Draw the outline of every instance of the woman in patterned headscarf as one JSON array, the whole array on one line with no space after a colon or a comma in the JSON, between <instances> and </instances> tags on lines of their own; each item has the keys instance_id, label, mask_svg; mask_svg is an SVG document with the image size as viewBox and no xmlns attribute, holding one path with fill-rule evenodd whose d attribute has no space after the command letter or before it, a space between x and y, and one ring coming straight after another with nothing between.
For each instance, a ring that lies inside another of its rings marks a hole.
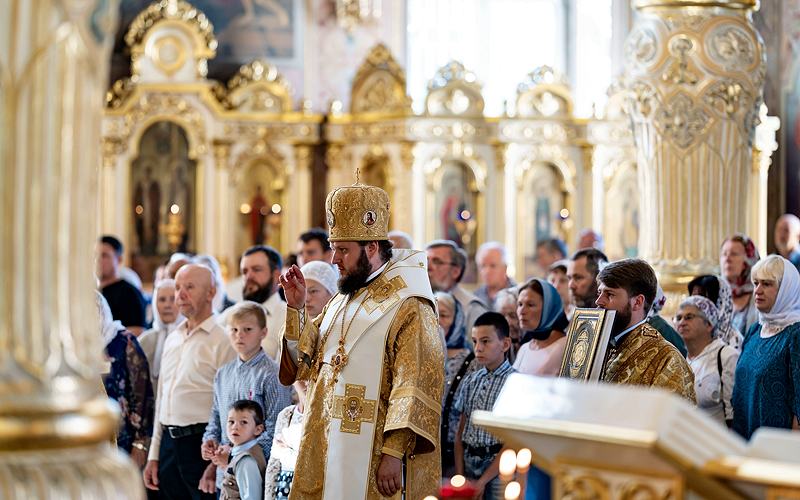
<instances>
[{"instance_id":1,"label":"woman in patterned headscarf","mask_svg":"<svg viewBox=\"0 0 800 500\"><path fill-rule=\"evenodd\" d=\"M715 336L738 351L740 351L743 338L742 334L738 330L733 327L731 323L733 315L733 298L730 286L724 278L714 275L702 275L693 279L687 286L689 295L699 295L707 298L715 304L718 313L717 324L715 331Z\"/></svg>"},{"instance_id":2,"label":"woman in patterned headscarf","mask_svg":"<svg viewBox=\"0 0 800 500\"><path fill-rule=\"evenodd\" d=\"M720 267L722 275L731 287L734 309L733 307L732 325L740 334L744 335L750 326L757 321L757 312L753 300L753 286L750 276L752 268L759 260L759 253L752 240L744 234L737 233L724 241L721 248L720 259Z\"/></svg>"}]
</instances>

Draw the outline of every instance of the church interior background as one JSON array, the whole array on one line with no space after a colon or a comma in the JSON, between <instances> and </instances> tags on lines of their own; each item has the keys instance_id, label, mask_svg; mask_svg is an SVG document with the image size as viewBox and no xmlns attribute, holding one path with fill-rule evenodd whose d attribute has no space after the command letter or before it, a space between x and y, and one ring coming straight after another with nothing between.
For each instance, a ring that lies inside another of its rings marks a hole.
<instances>
[{"instance_id":1,"label":"church interior background","mask_svg":"<svg viewBox=\"0 0 800 500\"><path fill-rule=\"evenodd\" d=\"M752 236L763 255L772 250L772 229L779 214L800 211L800 0L192 0L0 0L0 216L6 241L0 251L0 395L0 498L141 498L141 476L126 457L107 446L119 419L98 384L97 375L107 369L96 324L91 249L99 233L116 234L126 243L125 262L150 283L155 266L175 251L203 252L217 256L228 279L236 275L242 249L264 242L288 255L302 230L325 226L324 199L329 189L357 180L385 188L391 199L391 227L411 234L418 247L437 237L461 242L472 258L481 242L500 241L508 248L509 274L519 280L534 273L536 242L559 236L574 250L580 229L591 228L603 233L610 259L640 255L654 266L668 295L683 290L688 276L718 272L718 243L737 230ZM759 462L744 475L728 462L703 463L733 438L719 437L718 449L696 434L696 456L684 461L650 441L640 445L673 464L661 486L649 475L626 498L683 498L687 488L706 498L738 498L727 485L740 480L769 490L756 498L798 498L797 462ZM619 447L636 441L624 433L609 438ZM592 466L577 464L574 485ZM476 283L474 268L465 277L469 286ZM591 398L589 385L576 390Z\"/></svg>"},{"instance_id":2,"label":"church interior background","mask_svg":"<svg viewBox=\"0 0 800 500\"><path fill-rule=\"evenodd\" d=\"M383 187L391 194L392 228L409 232L417 243L443 237L462 243L472 256L483 241L500 240L509 248L510 274L519 280L533 273L536 241L558 236L572 248L581 229L591 227L603 233L611 259L639 255L640 212L636 155L620 76L633 16L629 2L616 0L370 1L325 0L232 2L207 0L178 4L122 1L103 128L102 232L120 235L128 243L130 263L148 282L156 265L175 250L205 251L219 258L227 277L234 275L242 249L256 242L268 243L287 255L305 227L325 227L323 203L328 188L353 182L358 168L362 181ZM796 3L770 0L753 17L766 43L767 62L764 115L756 135L751 187L743 202L752 208L745 230L766 251L772 222L782 212L798 208L792 187L800 183L796 162L800 141L792 135L798 76Z\"/></svg>"}]
</instances>

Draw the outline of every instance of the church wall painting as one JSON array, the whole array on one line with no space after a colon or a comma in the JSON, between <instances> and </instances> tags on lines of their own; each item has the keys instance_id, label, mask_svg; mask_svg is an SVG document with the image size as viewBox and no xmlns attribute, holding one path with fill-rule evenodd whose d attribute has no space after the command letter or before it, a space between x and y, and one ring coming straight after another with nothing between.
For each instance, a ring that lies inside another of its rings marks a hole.
<instances>
[{"instance_id":1,"label":"church wall painting","mask_svg":"<svg viewBox=\"0 0 800 500\"><path fill-rule=\"evenodd\" d=\"M470 167L461 161L451 160L445 160L437 171L433 187L434 191L434 238L451 240L466 250L468 255L467 269L462 281L466 283L473 283L476 279L476 272L474 260L478 245L478 225L480 217L478 199L479 191L475 177Z\"/></svg>"},{"instance_id":2,"label":"church wall painting","mask_svg":"<svg viewBox=\"0 0 800 500\"><path fill-rule=\"evenodd\" d=\"M523 241L524 257L522 275L526 277L542 275L547 270L539 270L535 262L537 243L550 238L565 238L560 215L561 210L566 207L566 194L563 188L563 179L555 166L544 162L536 162L530 168L525 176L519 206L518 223L522 225L524 237Z\"/></svg>"},{"instance_id":3,"label":"church wall painting","mask_svg":"<svg viewBox=\"0 0 800 500\"><path fill-rule=\"evenodd\" d=\"M263 244L282 249L281 232L282 215L284 204L285 177L281 174L282 169L271 160L265 157L258 157L248 161L242 167L241 175L238 180L236 188L236 208L238 212L236 228L236 253L240 255L250 246Z\"/></svg>"},{"instance_id":4,"label":"church wall painting","mask_svg":"<svg viewBox=\"0 0 800 500\"><path fill-rule=\"evenodd\" d=\"M619 166L611 179L607 180L604 213L605 250L608 256L613 260L638 256L639 214L639 199L638 176L635 164L626 163Z\"/></svg>"},{"instance_id":5,"label":"church wall painting","mask_svg":"<svg viewBox=\"0 0 800 500\"><path fill-rule=\"evenodd\" d=\"M152 270L174 251L193 251L195 246L195 217L196 163L189 155L189 141L183 128L171 121L158 121L151 125L143 132L138 144L138 155L131 163L131 200L132 234L129 240L132 253L138 257L137 263L145 268L139 274L143 276L152 276Z\"/></svg>"}]
</instances>

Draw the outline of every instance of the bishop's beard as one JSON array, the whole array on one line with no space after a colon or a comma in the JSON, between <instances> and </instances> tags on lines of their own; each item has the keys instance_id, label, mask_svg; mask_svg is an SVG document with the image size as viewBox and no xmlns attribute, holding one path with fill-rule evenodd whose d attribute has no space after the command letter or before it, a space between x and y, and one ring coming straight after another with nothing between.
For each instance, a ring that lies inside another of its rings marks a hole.
<instances>
[{"instance_id":1,"label":"bishop's beard","mask_svg":"<svg viewBox=\"0 0 800 500\"><path fill-rule=\"evenodd\" d=\"M617 311L613 322L612 327L611 335L616 336L627 328L630 322L632 315L632 309L629 302L623 311Z\"/></svg>"},{"instance_id":2,"label":"bishop's beard","mask_svg":"<svg viewBox=\"0 0 800 500\"><path fill-rule=\"evenodd\" d=\"M355 268L345 274L344 271L338 281L339 292L343 294L352 295L366 284L368 278L372 270L364 248L362 246L360 255Z\"/></svg>"}]
</instances>

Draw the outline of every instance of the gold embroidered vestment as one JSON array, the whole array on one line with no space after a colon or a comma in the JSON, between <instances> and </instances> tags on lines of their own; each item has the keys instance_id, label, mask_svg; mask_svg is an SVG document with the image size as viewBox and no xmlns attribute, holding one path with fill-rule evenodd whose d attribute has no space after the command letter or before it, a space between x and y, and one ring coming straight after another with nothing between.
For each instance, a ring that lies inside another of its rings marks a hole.
<instances>
[{"instance_id":1,"label":"gold embroidered vestment","mask_svg":"<svg viewBox=\"0 0 800 500\"><path fill-rule=\"evenodd\" d=\"M660 387L685 398L696 404L694 385L694 377L690 367L678 350L662 337L660 333L647 323L643 323L625 336L618 347L610 346L602 380L611 383Z\"/></svg>"}]
</instances>

